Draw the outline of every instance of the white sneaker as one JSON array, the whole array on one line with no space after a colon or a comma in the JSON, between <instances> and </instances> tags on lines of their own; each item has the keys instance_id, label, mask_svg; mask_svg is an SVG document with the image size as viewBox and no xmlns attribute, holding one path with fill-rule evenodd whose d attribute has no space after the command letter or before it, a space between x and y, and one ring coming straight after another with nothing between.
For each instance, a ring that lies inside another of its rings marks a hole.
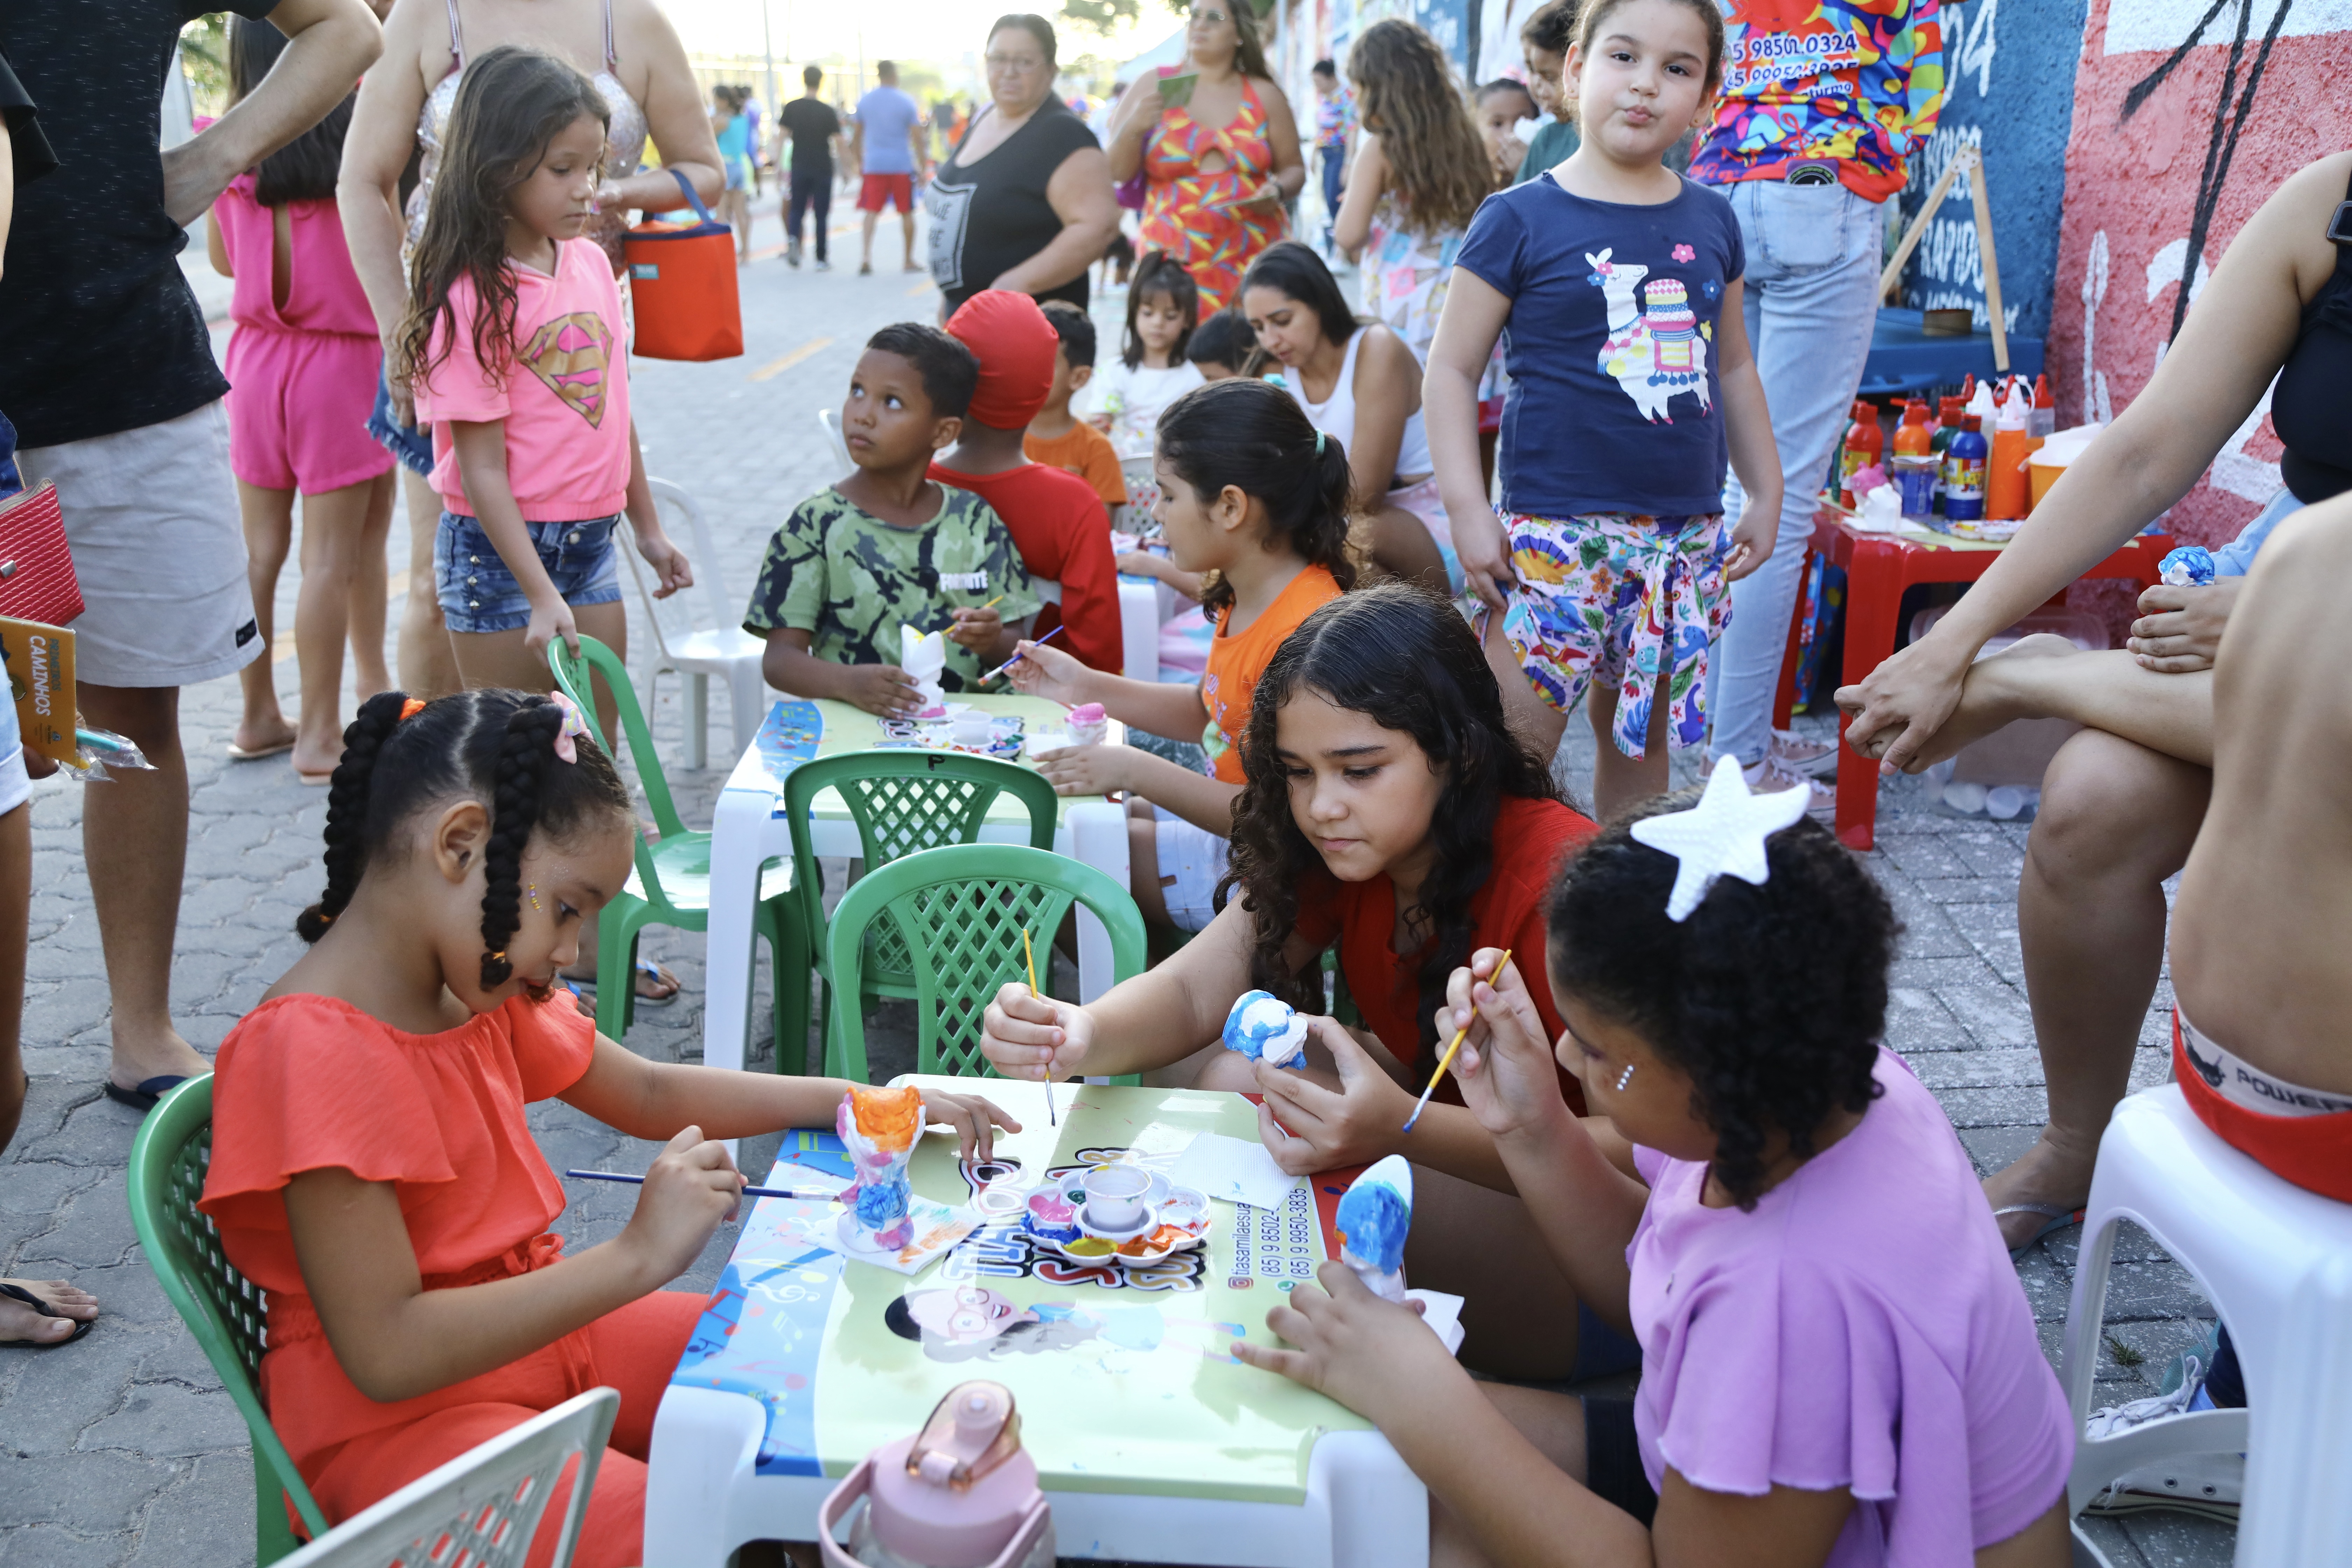
<instances>
[{"instance_id":1,"label":"white sneaker","mask_svg":"<svg viewBox=\"0 0 2352 1568\"><path fill-rule=\"evenodd\" d=\"M1834 791L1815 780L1785 768L1778 758L1769 753L1763 761L1742 770L1745 782L1752 793L1777 793L1801 786L1809 790L1808 815L1825 819L1834 816L1836 798Z\"/></svg>"},{"instance_id":2,"label":"white sneaker","mask_svg":"<svg viewBox=\"0 0 2352 1568\"><path fill-rule=\"evenodd\" d=\"M1817 778L1832 778L1839 764L1839 745L1834 736L1827 743L1790 730L1773 729L1767 756L1780 763L1784 772L1801 773Z\"/></svg>"},{"instance_id":3,"label":"white sneaker","mask_svg":"<svg viewBox=\"0 0 2352 1568\"><path fill-rule=\"evenodd\" d=\"M2241 1453L2180 1454L2141 1467L2116 1478L2086 1506L2087 1512L2113 1517L2154 1508L2189 1511L2234 1525L2240 1517L2244 1479L2244 1456ZM2204 1372L2209 1361L2200 1356L2200 1345L2186 1353L2179 1363L2182 1375L2179 1386L2159 1394L2098 1410L2086 1420L2085 1439L2102 1439L2196 1411L2216 1408L2205 1387Z\"/></svg>"}]
</instances>

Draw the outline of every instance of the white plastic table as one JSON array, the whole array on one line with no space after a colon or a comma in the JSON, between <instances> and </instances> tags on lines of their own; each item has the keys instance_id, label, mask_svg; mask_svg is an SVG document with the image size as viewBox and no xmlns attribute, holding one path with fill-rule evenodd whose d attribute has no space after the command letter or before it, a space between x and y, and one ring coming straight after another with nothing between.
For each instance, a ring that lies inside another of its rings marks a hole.
<instances>
[{"instance_id":1,"label":"white plastic table","mask_svg":"<svg viewBox=\"0 0 2352 1568\"><path fill-rule=\"evenodd\" d=\"M721 1568L746 1541L813 1541L821 1503L841 1479L875 1446L912 1432L948 1388L974 1376L1001 1381L1013 1391L1053 1514L1060 1557L1265 1568L1427 1568L1427 1492L1381 1433L1324 1396L1227 1358L1231 1334L1272 1343L1265 1312L1335 1250L1329 1230L1348 1173L1328 1173L1274 1212L1215 1201L1206 1247L1155 1266L1145 1279L1055 1263L1003 1217L912 1277L842 1258L833 1245L834 1205L760 1199L657 1410L649 1453L644 1540L648 1568ZM944 1131L925 1137L910 1173L920 1196L969 1202L973 1183L996 1179L1031 1187L1068 1168L1118 1156L1163 1167L1201 1131L1255 1137L1255 1110L1241 1095L1110 1086L1056 1085L1058 1124L1048 1122L1038 1084L991 1079L984 1090L1024 1125L996 1142L1003 1176L961 1166ZM848 1169L830 1131L790 1132L777 1167L841 1176ZM917 1300L981 1289L1019 1317L963 1312L943 1321ZM899 1081L971 1089L971 1081L916 1077Z\"/></svg>"},{"instance_id":2,"label":"white plastic table","mask_svg":"<svg viewBox=\"0 0 2352 1568\"><path fill-rule=\"evenodd\" d=\"M703 1061L709 1066L740 1069L745 1059L750 1021L756 904L761 867L793 853L788 823L781 813L782 787L753 744L747 747L718 799L712 827ZM1124 889L1129 885L1128 829L1125 808L1098 796L1063 797L1054 848L1104 871ZM848 704L827 700L815 703L824 721L818 757L871 748L882 738L878 719ZM814 853L822 857L857 858L864 848L845 804L830 789L811 803ZM1112 955L1108 932L1092 914L1080 909L1077 922L1081 1000L1092 1000L1111 984ZM1059 727L1065 712L1049 700L1008 694L957 697L993 714L1021 714L1032 733ZM1028 843L1031 821L1024 805L1006 795L996 801L981 829L982 842ZM1113 721L1110 741L1124 741L1124 730Z\"/></svg>"}]
</instances>

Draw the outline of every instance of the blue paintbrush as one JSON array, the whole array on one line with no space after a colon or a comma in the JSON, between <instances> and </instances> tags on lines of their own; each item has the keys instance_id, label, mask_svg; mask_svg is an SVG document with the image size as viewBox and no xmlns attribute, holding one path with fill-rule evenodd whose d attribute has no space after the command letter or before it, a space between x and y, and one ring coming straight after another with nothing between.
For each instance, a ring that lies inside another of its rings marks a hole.
<instances>
[{"instance_id":1,"label":"blue paintbrush","mask_svg":"<svg viewBox=\"0 0 2352 1568\"><path fill-rule=\"evenodd\" d=\"M743 1195L794 1199L805 1201L835 1201L840 1194L835 1191L819 1188L778 1188L747 1185L742 1190ZM572 1178L635 1184L642 1184L646 1178L641 1175L576 1169L568 1169L565 1175Z\"/></svg>"}]
</instances>

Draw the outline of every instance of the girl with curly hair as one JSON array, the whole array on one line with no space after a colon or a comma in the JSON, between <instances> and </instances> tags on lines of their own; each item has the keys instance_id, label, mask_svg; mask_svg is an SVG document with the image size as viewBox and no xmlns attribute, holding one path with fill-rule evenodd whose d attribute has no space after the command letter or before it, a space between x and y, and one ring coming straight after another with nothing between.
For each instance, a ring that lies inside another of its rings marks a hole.
<instances>
[{"instance_id":1,"label":"girl with curly hair","mask_svg":"<svg viewBox=\"0 0 2352 1568\"><path fill-rule=\"evenodd\" d=\"M1150 921L1185 931L1200 931L1213 917L1245 771L1243 740L1262 672L1287 636L1318 606L1354 587L1358 573L1348 552L1349 458L1339 443L1317 432L1287 395L1263 382L1234 378L1192 391L1167 409L1157 423L1154 515L1171 551L1172 570L1200 581L1202 605L1215 631L1199 686L1134 680L1093 670L1064 649L1025 640L1008 675L1020 690L1070 704L1097 703L1120 721L1170 738L1202 742L1210 766L1201 774L1138 748L1098 744L1048 751L1038 758L1041 772L1065 795L1135 794L1130 857L1136 899Z\"/></svg>"},{"instance_id":2,"label":"girl with curly hair","mask_svg":"<svg viewBox=\"0 0 2352 1568\"><path fill-rule=\"evenodd\" d=\"M1268 1326L1297 1349L1237 1345L1242 1359L1318 1388L1375 1421L1431 1489L1433 1563L1746 1563L2053 1568L2070 1560L2065 1491L2073 1448L2068 1410L1969 1156L1931 1094L1881 1040L1898 924L1869 873L1817 823L1746 829L1763 874L1704 879L1711 862L1664 815L1691 805L1694 791L1637 806L1575 854L1549 898L1548 948L1482 949L1450 978L1436 1026L1470 1031L1455 1063L1467 1101L1581 1302L1640 1342L1643 1376L1632 1402L1473 1383L1427 1329L1338 1266L1268 1315ZM1580 1078L1594 1118L1581 1121L1556 1090L1555 1060ZM1727 761L1700 817L1748 799Z\"/></svg>"},{"instance_id":3,"label":"girl with curly hair","mask_svg":"<svg viewBox=\"0 0 2352 1568\"><path fill-rule=\"evenodd\" d=\"M739 1201L743 1182L719 1140L824 1121L840 1103L847 1083L648 1062L598 1034L555 977L576 955L585 926L631 875L635 826L628 790L569 699L480 689L423 703L394 690L369 700L347 730L327 803L324 891L296 922L308 950L222 1043L212 1083L213 1146L201 1208L216 1223L226 1258L267 1294L268 1345L258 1370L273 1423L331 1525L483 1442L600 1384L616 1386L623 1400L578 1538L582 1564L641 1563L646 1453L655 1405L704 1307L703 1294L660 1289L690 1264ZM622 1234L570 1258L551 1228L566 1203L526 1121L526 1102L558 1098L627 1136L662 1142ZM955 1122L968 1153L987 1157L1003 1115L982 1100L926 1091L926 1119ZM542 1515L542 1554L566 1515L567 1479Z\"/></svg>"},{"instance_id":4,"label":"girl with curly hair","mask_svg":"<svg viewBox=\"0 0 2352 1568\"><path fill-rule=\"evenodd\" d=\"M1544 763L1518 745L1506 721L1496 682L1462 617L1433 594L1391 583L1332 599L1292 631L1259 678L1241 752L1246 780L1234 805L1227 901L1199 936L1164 963L1082 1007L1007 986L987 1011L982 1048L1003 1074L1032 1079L1171 1068L1206 1047L1207 1065L1169 1075L1203 1086L1265 1093L1261 1135L1284 1169L1309 1173L1405 1152L1423 1169L1410 1261L1416 1279L1468 1297L1466 1356L1485 1370L1525 1377L1597 1373L1613 1335L1595 1331L1580 1367L1576 1307L1514 1196L1493 1141L1462 1107L1450 1074L1412 1133L1402 1129L1443 1045L1433 1026L1451 974L1482 946L1539 948L1543 893L1564 851L1593 831L1590 821L1562 802ZM1329 1011L1321 961L1332 949L1361 1026L1315 1018L1307 1072L1258 1066L1216 1045L1232 1004L1246 990L1265 989L1310 1016ZM1548 990L1535 1005L1557 1026Z\"/></svg>"}]
</instances>

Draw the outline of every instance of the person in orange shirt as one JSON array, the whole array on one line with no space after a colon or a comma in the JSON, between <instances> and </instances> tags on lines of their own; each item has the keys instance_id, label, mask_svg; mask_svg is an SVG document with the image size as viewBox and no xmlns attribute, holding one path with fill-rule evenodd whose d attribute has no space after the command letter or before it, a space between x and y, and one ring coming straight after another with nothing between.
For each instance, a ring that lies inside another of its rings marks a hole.
<instances>
[{"instance_id":1,"label":"person in orange shirt","mask_svg":"<svg viewBox=\"0 0 2352 1568\"><path fill-rule=\"evenodd\" d=\"M1093 322L1082 310L1063 300L1047 300L1040 308L1058 338L1053 382L1043 406L1029 423L1022 447L1032 462L1063 469L1087 481L1113 514L1129 500L1119 458L1107 435L1072 415L1069 407L1074 395L1093 378L1097 339Z\"/></svg>"},{"instance_id":2,"label":"person in orange shirt","mask_svg":"<svg viewBox=\"0 0 2352 1568\"><path fill-rule=\"evenodd\" d=\"M1204 775L1129 745L1085 745L1043 753L1039 769L1066 795L1132 791L1131 888L1148 920L1182 931L1201 931L1215 914L1214 892L1227 867L1234 804L1246 780L1239 745L1249 718L1253 689L1283 639L1318 607L1355 586L1356 568L1346 551L1349 476L1342 444L1316 430L1288 395L1265 382L1235 379L1194 389L1160 417L1154 464L1160 497L1154 510L1179 569L1208 574L1202 603L1216 628L1200 686L1137 681L1092 672L1060 649L1024 640L1008 675L1017 689L1074 705L1097 703L1121 722L1174 739L1200 738L1210 760Z\"/></svg>"},{"instance_id":3,"label":"person in orange shirt","mask_svg":"<svg viewBox=\"0 0 2352 1568\"><path fill-rule=\"evenodd\" d=\"M1024 455L1025 429L1045 401L1055 379L1056 337L1034 300L1024 293L991 289L972 295L946 322L946 331L973 352L981 370L956 445L933 461L928 478L979 495L1003 522L1045 603L1032 624L1032 635L1042 637L1059 625L1067 627L1062 645L1089 668L1116 673L1125 663L1117 569L1104 505L1086 480Z\"/></svg>"},{"instance_id":4,"label":"person in orange shirt","mask_svg":"<svg viewBox=\"0 0 2352 1568\"><path fill-rule=\"evenodd\" d=\"M470 1448L593 1386L616 1386L623 1403L592 1493L576 1561L583 1565L642 1563L646 1458L656 1406L705 1304L702 1294L657 1289L686 1270L738 1204L743 1184L719 1139L831 1121L847 1083L647 1062L599 1035L556 977L575 957L583 928L631 875L635 824L629 792L570 699L480 688L425 703L394 691L370 699L348 730L328 802L325 891L296 924L310 949L225 1039L216 1059L211 1161L202 1201L230 1262L266 1293L268 1344L258 1379L273 1423L331 1523L343 1520ZM630 1137L663 1142L622 1235L569 1258L551 1227L565 1199L526 1121L526 1101L558 1097ZM952 1122L967 1153L987 1158L1003 1114L982 1100L928 1092L925 1119ZM530 1562L551 1560L570 1481L550 1501Z\"/></svg>"}]
</instances>

